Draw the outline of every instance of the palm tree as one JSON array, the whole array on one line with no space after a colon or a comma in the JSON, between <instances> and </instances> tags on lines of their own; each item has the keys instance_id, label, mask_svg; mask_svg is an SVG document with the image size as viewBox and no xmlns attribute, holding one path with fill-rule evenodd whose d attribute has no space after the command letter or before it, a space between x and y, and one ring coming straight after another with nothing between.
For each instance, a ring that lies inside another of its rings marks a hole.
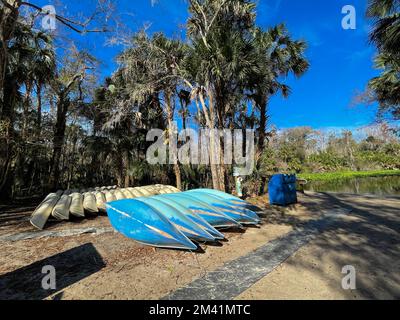
<instances>
[{"instance_id":1,"label":"palm tree","mask_svg":"<svg viewBox=\"0 0 400 320\"><path fill-rule=\"evenodd\" d=\"M384 51L396 54L398 54L398 50L400 43L400 0L369 0L369 3L367 11L367 16L375 20L374 28L370 35L371 41L375 43L380 51Z\"/></svg>"},{"instance_id":2,"label":"palm tree","mask_svg":"<svg viewBox=\"0 0 400 320\"><path fill-rule=\"evenodd\" d=\"M34 77L33 77L36 88L37 106L36 132L36 136L39 138L41 133L42 113L42 92L44 87L52 80L55 75L56 68L55 59L55 54L53 48L48 44L51 44L51 38L46 38L48 39L46 47L40 48L40 51L35 54L35 58L32 62L33 70ZM42 33L41 36L49 37Z\"/></svg>"},{"instance_id":3,"label":"palm tree","mask_svg":"<svg viewBox=\"0 0 400 320\"><path fill-rule=\"evenodd\" d=\"M28 114L30 106L32 105L31 96L34 86L36 86L37 102L37 120L36 127L37 138L39 138L40 133L42 106L41 98L42 88L52 79L55 74L56 67L55 62L55 54L52 42L52 38L43 32L33 33L32 42L32 49L29 61L26 61L26 69L27 73L25 81L25 89L26 93L24 107L24 116L22 132L22 138L26 140L27 129L29 118Z\"/></svg>"},{"instance_id":4,"label":"palm tree","mask_svg":"<svg viewBox=\"0 0 400 320\"><path fill-rule=\"evenodd\" d=\"M187 128L187 118L190 117L190 113L188 107L190 105L191 101L190 96L190 92L187 91L183 89L179 91L178 95L180 102L181 109L180 107L179 114L181 115L182 121L182 127L185 131Z\"/></svg>"},{"instance_id":5,"label":"palm tree","mask_svg":"<svg viewBox=\"0 0 400 320\"><path fill-rule=\"evenodd\" d=\"M126 92L131 102L140 105L144 103L151 96L160 96L167 121L168 134L171 138L176 129L173 122L176 109L175 102L180 82L175 70L184 57L185 47L180 41L168 39L161 33L155 33L151 39L143 32L139 32L133 39L131 48L125 51L119 58L121 72L126 86ZM170 156L170 163L173 163L177 187L181 190L182 185L180 168L177 162L177 145L171 140L169 140Z\"/></svg>"},{"instance_id":6,"label":"palm tree","mask_svg":"<svg viewBox=\"0 0 400 320\"><path fill-rule=\"evenodd\" d=\"M375 67L382 70L381 75L372 79L369 83L369 88L373 93L373 99L378 101L380 106L379 114L391 113L395 119L400 119L400 55L399 51L400 43L400 0L388 0L382 1L374 0L370 0L367 12L367 16L373 19L375 22L374 28L370 35L371 41L376 44L379 53L375 60Z\"/></svg>"},{"instance_id":7,"label":"palm tree","mask_svg":"<svg viewBox=\"0 0 400 320\"><path fill-rule=\"evenodd\" d=\"M260 116L258 132L258 144L256 160L256 165L258 172L262 164L262 155L265 150L267 136L268 104L271 97L279 92L286 98L290 93L290 88L281 81L282 77L286 77L289 73L293 73L297 78L302 75L309 69L309 64L304 55L306 48L306 42L299 40L293 40L290 36L288 31L284 25L280 24L266 31L257 28L255 32L254 43L254 48L257 64L258 66L250 78L250 97L254 102ZM261 177L260 194L264 193L266 182L266 176Z\"/></svg>"},{"instance_id":8,"label":"palm tree","mask_svg":"<svg viewBox=\"0 0 400 320\"><path fill-rule=\"evenodd\" d=\"M309 68L309 64L304 55L306 48L306 42L299 40L293 40L290 36L288 31L284 25L280 24L266 31L257 28L255 34L254 43L254 47L257 64L256 71L251 75L249 86L251 90L250 98L254 101L256 107L260 114L260 125L258 131L258 151L261 155L265 147L267 118L267 108L270 97L281 91L283 97L287 97L290 93L290 88L280 81L284 77L291 73L298 77L302 76Z\"/></svg>"},{"instance_id":9,"label":"palm tree","mask_svg":"<svg viewBox=\"0 0 400 320\"><path fill-rule=\"evenodd\" d=\"M50 167L50 172L48 182L48 189L53 190L59 186L60 181L60 161L64 144L67 121L67 114L72 107L78 108L85 105L84 98L85 93L84 86L94 80L89 71L97 60L85 51L77 51L75 47L72 47L65 59L63 68L57 72L55 77L51 83L51 89L53 94L56 98L56 121L54 126L53 145L53 149Z\"/></svg>"},{"instance_id":10,"label":"palm tree","mask_svg":"<svg viewBox=\"0 0 400 320\"><path fill-rule=\"evenodd\" d=\"M255 21L255 3L245 0L206 0L202 1L192 0L189 7L190 17L188 21L188 34L191 44L188 53L183 74L185 81L192 93L193 100L200 104L208 129L224 129L228 124L229 120L228 115L234 114L238 107L237 101L240 101L245 89L243 85L253 65L251 45L251 34ZM214 189L226 190L227 186L226 168L223 162L224 156L222 140L217 140L221 138L210 135L210 165ZM216 145L222 145L218 149Z\"/></svg>"},{"instance_id":11,"label":"palm tree","mask_svg":"<svg viewBox=\"0 0 400 320\"><path fill-rule=\"evenodd\" d=\"M33 31L30 26L21 22L17 22L13 34L11 44L7 49L7 62L5 72L5 80L3 90L4 94L0 119L3 134L0 138L2 139L2 148L0 158L0 168L1 172L0 177L0 190L3 195L9 195L11 184L13 156L17 155L20 159L16 162L20 164L21 157L21 152L15 152L18 142L14 130L16 109L19 105L23 105L25 111L23 119L23 134L22 139L26 138L27 112L31 87L30 85L39 74L37 69L32 68L32 62L39 60L45 60L49 62L49 65L54 65L54 59L53 50L51 44L51 38L39 32ZM20 90L24 83L26 86L26 96L25 101L23 101ZM8 191L3 190L8 187Z\"/></svg>"}]
</instances>

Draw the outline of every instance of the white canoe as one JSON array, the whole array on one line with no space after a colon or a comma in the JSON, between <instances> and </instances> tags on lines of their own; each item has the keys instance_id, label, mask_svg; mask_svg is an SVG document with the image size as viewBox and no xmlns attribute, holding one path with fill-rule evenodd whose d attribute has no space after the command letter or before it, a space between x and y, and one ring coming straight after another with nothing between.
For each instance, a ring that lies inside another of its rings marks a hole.
<instances>
[{"instance_id":1,"label":"white canoe","mask_svg":"<svg viewBox=\"0 0 400 320\"><path fill-rule=\"evenodd\" d=\"M112 202L117 200L114 194L114 192L106 191L104 191L105 199L106 197L106 202Z\"/></svg>"},{"instance_id":2,"label":"white canoe","mask_svg":"<svg viewBox=\"0 0 400 320\"><path fill-rule=\"evenodd\" d=\"M143 197L144 195L133 188L130 188L126 189L130 191L129 192L135 197L133 198Z\"/></svg>"},{"instance_id":3,"label":"white canoe","mask_svg":"<svg viewBox=\"0 0 400 320\"><path fill-rule=\"evenodd\" d=\"M116 189L114 193L116 198L118 199L116 200L121 200L126 199L126 197L123 192L119 189Z\"/></svg>"},{"instance_id":4,"label":"white canoe","mask_svg":"<svg viewBox=\"0 0 400 320\"><path fill-rule=\"evenodd\" d=\"M137 187L135 188L134 189L134 190L139 192L140 193L144 195L142 196L148 197L154 195L145 189L141 187Z\"/></svg>"},{"instance_id":5,"label":"white canoe","mask_svg":"<svg viewBox=\"0 0 400 320\"><path fill-rule=\"evenodd\" d=\"M95 194L96 200L96 204L99 211L105 212L106 210L105 204L106 200L105 195L104 196L103 192L96 192Z\"/></svg>"},{"instance_id":6,"label":"white canoe","mask_svg":"<svg viewBox=\"0 0 400 320\"><path fill-rule=\"evenodd\" d=\"M121 192L125 195L126 199L133 199L137 197L131 192L127 189L121 189Z\"/></svg>"},{"instance_id":7,"label":"white canoe","mask_svg":"<svg viewBox=\"0 0 400 320\"><path fill-rule=\"evenodd\" d=\"M64 194L59 200L53 209L52 214L52 216L58 220L69 220L69 212L72 199L69 195Z\"/></svg>"},{"instance_id":8,"label":"white canoe","mask_svg":"<svg viewBox=\"0 0 400 320\"><path fill-rule=\"evenodd\" d=\"M89 212L87 213L97 214L99 210L98 209L96 201L96 198L94 194L90 192L88 192L84 194L83 206L85 211Z\"/></svg>"},{"instance_id":9,"label":"white canoe","mask_svg":"<svg viewBox=\"0 0 400 320\"><path fill-rule=\"evenodd\" d=\"M83 195L79 193L73 193L74 194L71 194L72 201L71 199L70 214L72 215L80 218L84 218L85 217L83 205Z\"/></svg>"},{"instance_id":10,"label":"white canoe","mask_svg":"<svg viewBox=\"0 0 400 320\"><path fill-rule=\"evenodd\" d=\"M143 188L144 190L152 195L156 195L159 194L159 188L158 188L155 186L144 186L146 187L141 187L141 191Z\"/></svg>"},{"instance_id":11,"label":"white canoe","mask_svg":"<svg viewBox=\"0 0 400 320\"><path fill-rule=\"evenodd\" d=\"M32 215L30 221L31 224L38 229L43 230L44 227L52 212L60 197L57 193L50 193L35 210Z\"/></svg>"},{"instance_id":12,"label":"white canoe","mask_svg":"<svg viewBox=\"0 0 400 320\"><path fill-rule=\"evenodd\" d=\"M173 186L165 186L164 185L163 190L169 191L173 193L177 193L181 192L181 190Z\"/></svg>"}]
</instances>

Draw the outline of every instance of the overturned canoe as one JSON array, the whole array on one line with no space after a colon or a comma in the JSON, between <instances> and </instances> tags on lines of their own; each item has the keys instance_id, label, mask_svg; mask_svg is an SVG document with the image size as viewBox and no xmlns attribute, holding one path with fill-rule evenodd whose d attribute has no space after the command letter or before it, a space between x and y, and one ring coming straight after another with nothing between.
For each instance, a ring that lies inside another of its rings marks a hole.
<instances>
[{"instance_id":1,"label":"overturned canoe","mask_svg":"<svg viewBox=\"0 0 400 320\"><path fill-rule=\"evenodd\" d=\"M168 192L169 193L178 193L182 191L177 188L173 186L167 185L162 185L158 184L154 186L159 189L159 191L163 192L164 193Z\"/></svg>"},{"instance_id":2,"label":"overturned canoe","mask_svg":"<svg viewBox=\"0 0 400 320\"><path fill-rule=\"evenodd\" d=\"M143 188L139 187L134 188L132 189L137 192L143 196L146 197L152 196L153 194L147 190Z\"/></svg>"},{"instance_id":3,"label":"overturned canoe","mask_svg":"<svg viewBox=\"0 0 400 320\"><path fill-rule=\"evenodd\" d=\"M121 191L124 195L126 199L132 199L137 198L133 195L132 191L131 193L128 189L121 189Z\"/></svg>"},{"instance_id":4,"label":"overturned canoe","mask_svg":"<svg viewBox=\"0 0 400 320\"><path fill-rule=\"evenodd\" d=\"M118 200L122 200L126 199L126 197L123 192L119 189L115 190L114 194L117 199Z\"/></svg>"},{"instance_id":5,"label":"overturned canoe","mask_svg":"<svg viewBox=\"0 0 400 320\"><path fill-rule=\"evenodd\" d=\"M85 211L91 214L97 214L99 211L97 206L96 199L95 195L91 192L88 192L84 194L84 198L83 205Z\"/></svg>"},{"instance_id":6,"label":"overturned canoe","mask_svg":"<svg viewBox=\"0 0 400 320\"><path fill-rule=\"evenodd\" d=\"M152 246L166 248L175 249L196 250L197 246L193 243L172 224L167 218L147 204L136 200L127 199L127 200L114 201L106 204L108 216L113 227L122 234L140 243Z\"/></svg>"},{"instance_id":7,"label":"overturned canoe","mask_svg":"<svg viewBox=\"0 0 400 320\"><path fill-rule=\"evenodd\" d=\"M229 205L227 202L216 196L202 192L198 192L194 190L185 193L196 199L201 200L212 206L212 207L220 210L233 219L243 224L256 224L260 223L260 219L256 213L241 206L237 205Z\"/></svg>"},{"instance_id":8,"label":"overturned canoe","mask_svg":"<svg viewBox=\"0 0 400 320\"><path fill-rule=\"evenodd\" d=\"M201 217L205 220L211 225L216 228L223 228L240 227L240 224L233 219L226 215L220 210L213 208L206 203L198 200L190 195L182 193L172 193L174 194L169 194L159 195L163 198L175 200L185 207Z\"/></svg>"},{"instance_id":9,"label":"overturned canoe","mask_svg":"<svg viewBox=\"0 0 400 320\"><path fill-rule=\"evenodd\" d=\"M117 200L113 191L104 191L105 199L106 197L106 202L112 202Z\"/></svg>"},{"instance_id":10,"label":"overturned canoe","mask_svg":"<svg viewBox=\"0 0 400 320\"><path fill-rule=\"evenodd\" d=\"M140 198L136 199L147 204L162 214L180 231L190 239L200 242L215 241L216 239L209 233L199 226L189 218L185 214L174 207L152 197L153 198Z\"/></svg>"},{"instance_id":11,"label":"overturned canoe","mask_svg":"<svg viewBox=\"0 0 400 320\"><path fill-rule=\"evenodd\" d=\"M83 196L79 193L74 193L70 195L72 196L71 197L70 214L74 216L79 218L83 218L85 217L83 205Z\"/></svg>"},{"instance_id":12,"label":"overturned canoe","mask_svg":"<svg viewBox=\"0 0 400 320\"><path fill-rule=\"evenodd\" d=\"M127 190L135 197L133 198L143 197L144 195L144 194L139 192L137 189L133 188L128 188Z\"/></svg>"},{"instance_id":13,"label":"overturned canoe","mask_svg":"<svg viewBox=\"0 0 400 320\"><path fill-rule=\"evenodd\" d=\"M262 212L263 210L257 206L254 205L250 203L232 195L218 190L210 189L195 189L197 190L187 191L188 192L201 192L212 195L217 196L217 197L225 200L228 204L236 206L241 206L252 211L257 212Z\"/></svg>"},{"instance_id":14,"label":"overturned canoe","mask_svg":"<svg viewBox=\"0 0 400 320\"><path fill-rule=\"evenodd\" d=\"M154 199L156 199L173 207L177 210L184 214L201 228L207 232L215 238L216 240L220 240L225 239L225 236L212 226L205 220L201 217L195 213L185 207L175 200L163 197L155 196Z\"/></svg>"},{"instance_id":15,"label":"overturned canoe","mask_svg":"<svg viewBox=\"0 0 400 320\"><path fill-rule=\"evenodd\" d=\"M52 216L58 220L68 220L69 218L69 214L71 202L72 200L70 196L64 194L59 200L53 209L52 214Z\"/></svg>"},{"instance_id":16,"label":"overturned canoe","mask_svg":"<svg viewBox=\"0 0 400 320\"><path fill-rule=\"evenodd\" d=\"M36 209L33 213L31 217L30 222L33 226L41 230L43 229L53 210L53 209L58 202L60 198L60 195L56 193L50 193L42 202Z\"/></svg>"},{"instance_id":17,"label":"overturned canoe","mask_svg":"<svg viewBox=\"0 0 400 320\"><path fill-rule=\"evenodd\" d=\"M106 204L106 199L104 193L99 191L95 193L96 203L98 210L104 212L106 211L105 202Z\"/></svg>"}]
</instances>

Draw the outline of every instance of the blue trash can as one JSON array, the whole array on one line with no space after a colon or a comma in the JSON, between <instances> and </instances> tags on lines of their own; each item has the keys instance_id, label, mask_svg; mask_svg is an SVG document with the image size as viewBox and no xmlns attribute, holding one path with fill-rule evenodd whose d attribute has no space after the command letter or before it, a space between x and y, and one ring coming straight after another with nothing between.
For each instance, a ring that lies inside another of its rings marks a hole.
<instances>
[{"instance_id":1,"label":"blue trash can","mask_svg":"<svg viewBox=\"0 0 400 320\"><path fill-rule=\"evenodd\" d=\"M296 181L297 181L296 175L277 174L272 177L269 182L269 196L271 205L276 205L285 206L297 203Z\"/></svg>"}]
</instances>

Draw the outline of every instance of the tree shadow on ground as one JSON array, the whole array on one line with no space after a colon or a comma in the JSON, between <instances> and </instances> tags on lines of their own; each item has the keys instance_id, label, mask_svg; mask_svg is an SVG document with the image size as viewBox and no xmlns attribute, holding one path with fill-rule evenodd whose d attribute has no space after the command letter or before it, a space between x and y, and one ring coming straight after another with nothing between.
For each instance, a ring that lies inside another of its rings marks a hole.
<instances>
[{"instance_id":1,"label":"tree shadow on ground","mask_svg":"<svg viewBox=\"0 0 400 320\"><path fill-rule=\"evenodd\" d=\"M351 212L347 217L341 217L331 224L324 232L320 234L308 245L312 247L313 256L305 258L296 257L286 262L297 269L300 276L305 273L312 273L329 284L331 290L339 290L344 298L379 299L400 299L400 271L399 267L400 255L400 204L396 207L396 198L384 203L381 198L371 198L367 201L361 196L334 194L312 194L312 196L323 200L320 206L320 211L327 207L337 206ZM345 292L342 288L340 279L346 275L341 275L342 268L347 265L351 265L355 267L357 274L357 288L354 292L349 291ZM327 266L333 268L335 276L327 271Z\"/></svg>"},{"instance_id":2,"label":"tree shadow on ground","mask_svg":"<svg viewBox=\"0 0 400 320\"><path fill-rule=\"evenodd\" d=\"M97 272L105 267L105 263L93 244L89 243L55 255L8 273L0 276L0 300L33 300L44 299L85 278ZM56 290L44 290L42 287L42 279L47 275L42 273L43 266L54 266L56 273Z\"/></svg>"},{"instance_id":3,"label":"tree shadow on ground","mask_svg":"<svg viewBox=\"0 0 400 320\"><path fill-rule=\"evenodd\" d=\"M0 205L0 226L10 226L19 225L28 221L31 214L35 208L35 204L31 204L21 203L22 204Z\"/></svg>"}]
</instances>

